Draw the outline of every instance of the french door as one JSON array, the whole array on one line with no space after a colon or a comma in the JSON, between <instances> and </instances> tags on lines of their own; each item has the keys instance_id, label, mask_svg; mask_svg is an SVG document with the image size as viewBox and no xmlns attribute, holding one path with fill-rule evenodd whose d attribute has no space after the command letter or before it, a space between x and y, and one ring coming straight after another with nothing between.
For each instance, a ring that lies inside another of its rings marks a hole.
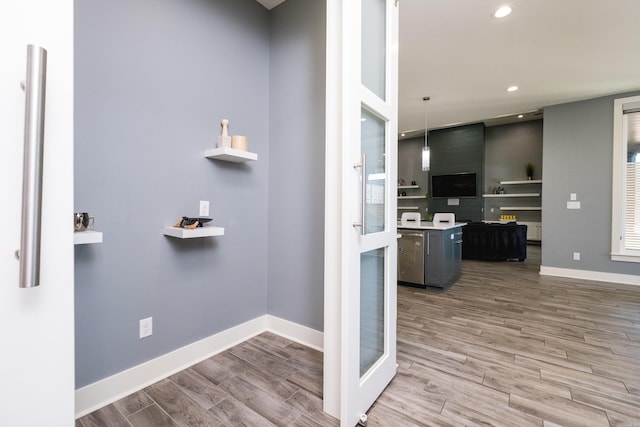
<instances>
[{"instance_id":1,"label":"french door","mask_svg":"<svg viewBox=\"0 0 640 427\"><path fill-rule=\"evenodd\" d=\"M397 70L398 8L396 0L329 0L327 7L327 124L326 189L325 346L325 410L340 418L342 427L356 425L396 373L396 308L397 232L396 228L397 134Z\"/></svg>"},{"instance_id":2,"label":"french door","mask_svg":"<svg viewBox=\"0 0 640 427\"><path fill-rule=\"evenodd\" d=\"M73 0L21 0L0 2L0 134L2 149L0 157L0 221L3 225L0 236L0 408L1 426L74 426L74 255L71 216L73 209ZM21 88L21 80L29 93L34 79L27 79L27 44L44 48L46 52L46 79L44 125L41 237L39 264L39 287L20 288L19 283L24 284L14 252L20 248L20 256L24 262L29 251L21 247L21 206L23 175L23 150L25 138L25 93Z\"/></svg>"}]
</instances>

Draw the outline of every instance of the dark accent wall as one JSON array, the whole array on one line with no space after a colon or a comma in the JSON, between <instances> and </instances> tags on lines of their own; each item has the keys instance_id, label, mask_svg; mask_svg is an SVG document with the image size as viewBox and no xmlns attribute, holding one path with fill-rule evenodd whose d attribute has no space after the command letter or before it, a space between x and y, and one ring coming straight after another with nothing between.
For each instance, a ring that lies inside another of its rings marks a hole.
<instances>
[{"instance_id":1,"label":"dark accent wall","mask_svg":"<svg viewBox=\"0 0 640 427\"><path fill-rule=\"evenodd\" d=\"M323 330L324 303L324 200L325 74L325 2L314 0L289 0L270 11L271 45L270 71L269 200L269 234L268 313L317 330Z\"/></svg>"},{"instance_id":2,"label":"dark accent wall","mask_svg":"<svg viewBox=\"0 0 640 427\"><path fill-rule=\"evenodd\" d=\"M76 383L78 388L267 313L269 136L269 12L254 0L115 0L106 2L82 1L75 2L75 209L95 215L95 228L104 232L104 243L75 247ZM225 227L225 236L177 241L162 234L163 227L174 223L183 215L197 216L199 200L210 200L213 224ZM230 120L230 133L248 136L249 150L259 155L258 162L235 164L204 159L203 150L214 147L223 117ZM153 336L143 339L138 338L139 319L153 316Z\"/></svg>"},{"instance_id":3,"label":"dark accent wall","mask_svg":"<svg viewBox=\"0 0 640 427\"><path fill-rule=\"evenodd\" d=\"M430 176L456 173L473 172L477 173L477 186L478 192L477 197L459 198L459 206L449 204L449 199L441 198L429 198L429 210L431 214L438 212L452 212L456 213L456 219L474 221L481 221L483 217L483 202L482 193L484 150L484 132L485 128L483 124L474 124L453 128L430 131L428 137L428 142L431 152L431 165Z\"/></svg>"},{"instance_id":4,"label":"dark accent wall","mask_svg":"<svg viewBox=\"0 0 640 427\"><path fill-rule=\"evenodd\" d=\"M602 97L585 101L546 107L544 111L544 150L543 154L544 170L543 174L544 188L542 199L543 205L542 217L543 221L542 266L634 275L640 274L640 264L627 262L611 261L611 215L613 111L613 103L616 98L639 95L639 92ZM566 206L571 193L576 193L582 209L569 211ZM581 252L581 260L575 262L572 258L573 252Z\"/></svg>"}]
</instances>

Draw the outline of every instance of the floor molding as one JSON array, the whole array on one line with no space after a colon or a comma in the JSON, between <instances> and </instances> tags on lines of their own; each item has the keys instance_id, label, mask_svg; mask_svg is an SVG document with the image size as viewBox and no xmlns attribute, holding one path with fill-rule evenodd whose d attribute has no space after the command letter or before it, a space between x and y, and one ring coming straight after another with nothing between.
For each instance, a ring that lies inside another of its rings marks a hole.
<instances>
[{"instance_id":1,"label":"floor molding","mask_svg":"<svg viewBox=\"0 0 640 427\"><path fill-rule=\"evenodd\" d=\"M640 276L615 273L593 271L561 268L554 267L540 266L540 274L544 275L580 279L598 281L609 282L623 284L640 286Z\"/></svg>"},{"instance_id":2,"label":"floor molding","mask_svg":"<svg viewBox=\"0 0 640 427\"><path fill-rule=\"evenodd\" d=\"M270 315L264 315L173 351L93 383L80 388L75 391L75 416L79 418L184 369L266 331L271 332L315 349L322 351L323 333L301 325Z\"/></svg>"}]
</instances>

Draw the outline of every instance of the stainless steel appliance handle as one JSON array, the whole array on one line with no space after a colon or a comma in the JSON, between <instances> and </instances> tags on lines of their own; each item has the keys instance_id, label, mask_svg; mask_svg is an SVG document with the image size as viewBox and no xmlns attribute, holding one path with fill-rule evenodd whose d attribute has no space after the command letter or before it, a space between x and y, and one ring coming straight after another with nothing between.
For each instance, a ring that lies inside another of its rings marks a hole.
<instances>
[{"instance_id":1,"label":"stainless steel appliance handle","mask_svg":"<svg viewBox=\"0 0 640 427\"><path fill-rule=\"evenodd\" d=\"M354 164L354 168L361 168L361 222L354 222L352 227L360 227L361 229L360 235L362 236L366 235L366 154L362 152L361 159L361 164Z\"/></svg>"},{"instance_id":2,"label":"stainless steel appliance handle","mask_svg":"<svg viewBox=\"0 0 640 427\"><path fill-rule=\"evenodd\" d=\"M28 288L38 286L40 281L40 260L42 183L45 104L47 51L39 46L27 45L27 73L25 87L25 117L23 167L23 184L21 226L21 243L19 255L20 266L19 271L19 288Z\"/></svg>"}]
</instances>

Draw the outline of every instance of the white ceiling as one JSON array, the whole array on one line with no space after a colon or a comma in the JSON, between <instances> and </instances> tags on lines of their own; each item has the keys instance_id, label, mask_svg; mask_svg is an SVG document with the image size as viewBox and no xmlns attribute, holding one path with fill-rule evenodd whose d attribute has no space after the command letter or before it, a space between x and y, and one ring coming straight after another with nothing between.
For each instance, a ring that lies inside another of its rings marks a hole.
<instances>
[{"instance_id":1,"label":"white ceiling","mask_svg":"<svg viewBox=\"0 0 640 427\"><path fill-rule=\"evenodd\" d=\"M640 90L640 0L400 0L399 91L399 131L412 135L425 129L425 102L421 99L428 95L428 128L432 129L458 124L484 121L490 125L514 119L488 120L528 112L524 119L539 118L542 107L633 90ZM514 8L512 14L502 19L495 19L491 14L504 3ZM269 10L285 0L257 0ZM512 93L505 92L509 85L519 85L519 90Z\"/></svg>"},{"instance_id":2,"label":"white ceiling","mask_svg":"<svg viewBox=\"0 0 640 427\"><path fill-rule=\"evenodd\" d=\"M546 106L632 90L640 90L640 0L400 0L399 131L425 130L425 102L421 99L428 94L428 129L459 123L479 122L490 118L536 110ZM504 19L495 19L491 14L504 3L513 7L513 13ZM517 85L521 89L512 93L505 92L509 85Z\"/></svg>"}]
</instances>

